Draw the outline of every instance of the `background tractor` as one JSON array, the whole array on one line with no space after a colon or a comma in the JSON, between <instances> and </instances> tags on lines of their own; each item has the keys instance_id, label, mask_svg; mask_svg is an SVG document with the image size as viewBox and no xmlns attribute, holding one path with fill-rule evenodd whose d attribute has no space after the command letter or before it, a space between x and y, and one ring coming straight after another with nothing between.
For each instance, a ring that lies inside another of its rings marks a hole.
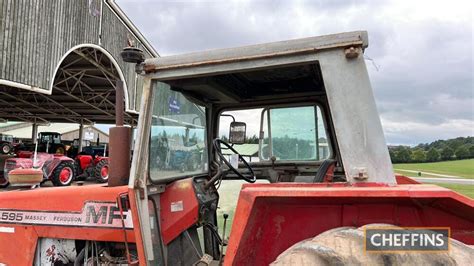
<instances>
[{"instance_id":1,"label":"background tractor","mask_svg":"<svg viewBox=\"0 0 474 266\"><path fill-rule=\"evenodd\" d=\"M14 149L13 142L13 136L5 134L0 134L0 150L2 154L10 154L13 150Z\"/></svg>"},{"instance_id":2,"label":"background tractor","mask_svg":"<svg viewBox=\"0 0 474 266\"><path fill-rule=\"evenodd\" d=\"M88 179L90 177L94 179L100 183L104 183L108 181L109 163L108 153L106 144L101 144L97 141L96 145L92 145L92 141L86 140L84 141L84 145L81 152L79 152L79 140L75 139L72 144L69 148L67 152L69 157L74 158L76 171L77 175L76 180L81 181Z\"/></svg>"},{"instance_id":3,"label":"background tractor","mask_svg":"<svg viewBox=\"0 0 474 266\"><path fill-rule=\"evenodd\" d=\"M94 178L98 183L104 183L108 181L109 173L109 158L97 155L94 156L86 153L82 153L77 155L75 159L75 167L77 175L76 180L83 181L90 177Z\"/></svg>"},{"instance_id":4,"label":"background tractor","mask_svg":"<svg viewBox=\"0 0 474 266\"><path fill-rule=\"evenodd\" d=\"M74 181L76 174L74 160L66 156L58 154L51 154L40 152L37 153L35 162L35 156L33 152L23 151L19 153L18 158L10 158L5 160L4 175L6 182L3 186L8 186L8 175L10 171L20 168L25 169L29 169L33 168L42 169L43 173L43 182L49 180L53 183L54 186L69 186Z\"/></svg>"},{"instance_id":5,"label":"background tractor","mask_svg":"<svg viewBox=\"0 0 474 266\"><path fill-rule=\"evenodd\" d=\"M78 143L76 141L68 145L61 141L61 134L56 132L40 132L38 135L38 158L42 159L36 167L44 169L44 180L51 180L55 186L64 186L69 185L75 180L83 181L90 177L94 178L98 182L103 183L107 182L108 178L109 164L108 157L103 155L107 153L105 145L99 145L93 146L90 141L83 148L83 152L78 152ZM26 168L31 167L32 163L33 153L36 144L30 143L22 143L16 147L16 156L19 158L12 158L5 160L4 176L0 185L4 187L8 186L8 172L16 168ZM56 171L56 167L60 167L60 169ZM44 154L50 154L50 157Z\"/></svg>"},{"instance_id":6,"label":"background tractor","mask_svg":"<svg viewBox=\"0 0 474 266\"><path fill-rule=\"evenodd\" d=\"M37 152L43 152L51 154L57 154L66 155L66 149L65 145L61 140L61 134L56 132L39 132L37 141L38 143ZM15 149L17 153L21 151L34 151L36 143L22 143L17 145Z\"/></svg>"}]
</instances>

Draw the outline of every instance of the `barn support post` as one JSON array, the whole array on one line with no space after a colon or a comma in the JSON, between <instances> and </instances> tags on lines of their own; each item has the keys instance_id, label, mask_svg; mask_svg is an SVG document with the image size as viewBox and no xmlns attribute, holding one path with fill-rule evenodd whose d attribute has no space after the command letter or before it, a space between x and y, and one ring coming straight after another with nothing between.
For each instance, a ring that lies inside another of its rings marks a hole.
<instances>
[{"instance_id":1,"label":"barn support post","mask_svg":"<svg viewBox=\"0 0 474 266\"><path fill-rule=\"evenodd\" d=\"M132 120L130 124L131 130L130 128L131 133L130 138L130 149L133 149L134 145L135 138L135 134L136 124L135 125L134 120Z\"/></svg>"},{"instance_id":2,"label":"barn support post","mask_svg":"<svg viewBox=\"0 0 474 266\"><path fill-rule=\"evenodd\" d=\"M82 122L82 120L79 126L79 137L78 152L82 152L83 147L84 131L84 126Z\"/></svg>"},{"instance_id":3,"label":"barn support post","mask_svg":"<svg viewBox=\"0 0 474 266\"><path fill-rule=\"evenodd\" d=\"M116 123L115 127L111 127L109 130L109 158L110 168L108 183L109 187L128 185L130 173L130 168L131 152L130 148L131 138L131 128L127 126L124 126L124 84L122 80L116 80L116 99L115 103Z\"/></svg>"}]
</instances>

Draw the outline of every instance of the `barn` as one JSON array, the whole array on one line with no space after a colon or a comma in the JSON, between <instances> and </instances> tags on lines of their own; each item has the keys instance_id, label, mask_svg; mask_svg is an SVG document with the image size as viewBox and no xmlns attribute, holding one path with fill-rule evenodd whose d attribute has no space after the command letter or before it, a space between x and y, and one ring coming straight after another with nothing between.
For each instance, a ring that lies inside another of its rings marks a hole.
<instances>
[{"instance_id":1,"label":"barn","mask_svg":"<svg viewBox=\"0 0 474 266\"><path fill-rule=\"evenodd\" d=\"M125 92L123 97L126 123L132 127L136 125L140 104L143 79L135 71L134 66L121 61L120 53L124 47L132 46L143 50L146 58L160 56L113 0L65 0L57 1L1 0L0 5L0 41L0 122L8 122L12 121L30 123L32 127L31 137L34 141L38 132L38 126L42 124L67 123L78 124L82 133L85 126L100 124L113 124L115 115L115 94L117 81L121 81Z\"/></svg>"}]
</instances>

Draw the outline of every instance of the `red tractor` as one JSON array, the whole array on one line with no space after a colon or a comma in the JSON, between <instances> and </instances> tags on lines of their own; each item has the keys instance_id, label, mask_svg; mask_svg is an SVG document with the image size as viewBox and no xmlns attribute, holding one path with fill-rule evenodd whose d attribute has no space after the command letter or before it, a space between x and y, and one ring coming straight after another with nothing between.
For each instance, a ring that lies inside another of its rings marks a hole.
<instances>
[{"instance_id":1,"label":"red tractor","mask_svg":"<svg viewBox=\"0 0 474 266\"><path fill-rule=\"evenodd\" d=\"M131 128L123 126L123 85L119 80L116 87L116 106L117 126L110 129L110 176L107 185L77 186L1 192L0 197L0 263L8 265L252 265L450 265L472 265L474 259L474 200L445 188L429 184L420 184L406 177L398 177L394 174L368 75L363 54L368 45L367 32L358 31L331 35L242 47L147 59L135 48L129 48L121 54L125 62L136 62L136 71L145 76L131 165L130 158ZM373 228L375 223L402 231L415 227L425 228L418 236L431 236L432 229L444 227L446 234L438 235L446 245L423 250L385 251L369 252L364 243L370 240L364 234L364 228ZM167 152L182 149L174 143L193 138L193 148L201 155L199 160L183 160L183 164L197 165L178 169L163 167L161 161L173 157L152 150L167 142ZM259 161L248 162L235 150L246 139L246 124L260 126L259 145ZM229 194L220 186L231 180L248 182L241 186L237 207L227 214L218 215L218 209ZM245 111L249 123L233 122L228 131L230 144L219 139L220 132L227 131L220 119L223 112ZM232 227L227 241L226 220L232 217Z\"/></svg>"},{"instance_id":2,"label":"red tractor","mask_svg":"<svg viewBox=\"0 0 474 266\"><path fill-rule=\"evenodd\" d=\"M96 181L100 183L104 183L108 181L109 173L109 158L98 155L93 156L89 154L78 154L75 159L75 166L77 174L76 180L83 181L92 176Z\"/></svg>"},{"instance_id":3,"label":"red tractor","mask_svg":"<svg viewBox=\"0 0 474 266\"><path fill-rule=\"evenodd\" d=\"M8 177L9 171L20 168L26 169L35 168L40 168L43 172L43 182L49 180L53 183L54 186L68 186L75 180L75 171L74 160L66 156L58 154L50 154L41 152L36 154L36 160L33 152L25 151L20 151L17 158L9 158L5 160L4 175L4 182L1 186L5 187L9 185Z\"/></svg>"},{"instance_id":4,"label":"red tractor","mask_svg":"<svg viewBox=\"0 0 474 266\"><path fill-rule=\"evenodd\" d=\"M95 180L100 183L104 183L108 181L109 171L109 159L107 156L108 153L106 144L101 144L97 141L97 145L90 145L93 144L89 141L84 141L85 144L81 152L78 152L79 148L78 146L79 140L75 139L71 147L68 151L68 156L74 158L75 162L76 171L77 175L76 180L81 181L91 178Z\"/></svg>"}]
</instances>

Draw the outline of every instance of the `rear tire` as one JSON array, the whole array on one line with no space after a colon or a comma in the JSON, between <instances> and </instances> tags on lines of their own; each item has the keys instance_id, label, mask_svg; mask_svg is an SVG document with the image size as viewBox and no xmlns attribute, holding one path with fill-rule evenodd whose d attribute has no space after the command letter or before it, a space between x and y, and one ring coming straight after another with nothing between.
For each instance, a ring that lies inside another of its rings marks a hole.
<instances>
[{"instance_id":1,"label":"rear tire","mask_svg":"<svg viewBox=\"0 0 474 266\"><path fill-rule=\"evenodd\" d=\"M378 227L385 226L394 226L385 224L370 224L359 228L349 227L341 227L332 229L322 233L315 237L298 242L279 255L275 261L270 265L275 266L306 265L469 265L474 259L474 248L451 238L450 252L427 253L413 252L402 252L392 253L386 252L366 253L364 245L364 233L365 227L370 226Z\"/></svg>"},{"instance_id":2,"label":"rear tire","mask_svg":"<svg viewBox=\"0 0 474 266\"><path fill-rule=\"evenodd\" d=\"M10 154L13 149L13 147L8 143L4 143L0 146L0 150L2 154Z\"/></svg>"},{"instance_id":3,"label":"rear tire","mask_svg":"<svg viewBox=\"0 0 474 266\"><path fill-rule=\"evenodd\" d=\"M9 181L4 177L0 177L0 188L5 188L9 186Z\"/></svg>"},{"instance_id":4,"label":"rear tire","mask_svg":"<svg viewBox=\"0 0 474 266\"><path fill-rule=\"evenodd\" d=\"M75 168L73 163L68 161L64 161L59 164L53 172L52 177L52 183L56 186L70 186L73 181L75 177L75 172L74 170Z\"/></svg>"},{"instance_id":5,"label":"rear tire","mask_svg":"<svg viewBox=\"0 0 474 266\"><path fill-rule=\"evenodd\" d=\"M94 176L99 183L105 183L108 181L109 175L109 164L108 160L107 160L103 159L105 160L100 160L97 164L94 169Z\"/></svg>"}]
</instances>

